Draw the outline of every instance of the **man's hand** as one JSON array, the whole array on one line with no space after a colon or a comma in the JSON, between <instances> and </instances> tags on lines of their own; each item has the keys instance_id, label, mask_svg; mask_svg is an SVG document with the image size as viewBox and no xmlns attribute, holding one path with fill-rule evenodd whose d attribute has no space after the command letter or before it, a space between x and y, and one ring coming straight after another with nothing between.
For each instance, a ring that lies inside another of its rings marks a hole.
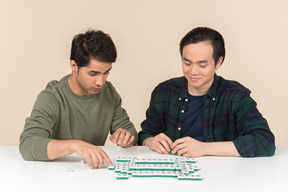
<instances>
[{"instance_id":1,"label":"man's hand","mask_svg":"<svg viewBox=\"0 0 288 192\"><path fill-rule=\"evenodd\" d=\"M131 133L124 129L120 128L118 128L114 133L114 134L110 136L109 140L115 144L118 144L119 146L124 147L124 148L133 146L134 141L134 137Z\"/></svg>"},{"instance_id":2,"label":"man's hand","mask_svg":"<svg viewBox=\"0 0 288 192\"><path fill-rule=\"evenodd\" d=\"M204 155L204 147L205 143L192 138L187 136L188 137L181 138L176 140L172 145L172 154L173 154L177 153L179 156L190 157L200 157Z\"/></svg>"},{"instance_id":3,"label":"man's hand","mask_svg":"<svg viewBox=\"0 0 288 192\"><path fill-rule=\"evenodd\" d=\"M109 166L113 166L113 164L106 153L98 146L93 145L85 142L83 141L78 140L73 143L73 147L76 153L81 156L85 157L86 160L89 167L96 168L101 168L103 165L105 160Z\"/></svg>"},{"instance_id":4,"label":"man's hand","mask_svg":"<svg viewBox=\"0 0 288 192\"><path fill-rule=\"evenodd\" d=\"M145 145L149 147L152 150L162 154L168 154L170 151L172 145L172 141L168 136L163 133L161 133L153 137L150 137L144 140L143 145Z\"/></svg>"},{"instance_id":5,"label":"man's hand","mask_svg":"<svg viewBox=\"0 0 288 192\"><path fill-rule=\"evenodd\" d=\"M80 140L59 140L53 139L49 141L47 148L47 155L50 160L56 159L74 153L76 153L81 156L85 157L88 165L89 166L93 168L99 168L103 166L104 160L106 161L109 166L113 166L113 165L107 154L99 147Z\"/></svg>"},{"instance_id":6,"label":"man's hand","mask_svg":"<svg viewBox=\"0 0 288 192\"><path fill-rule=\"evenodd\" d=\"M178 139L173 143L172 148L172 154L176 153L181 156L190 157L199 157L207 155L220 156L230 156L239 157L240 155L237 150L233 142L232 141L216 142L202 142L197 140L190 137L185 137L183 138Z\"/></svg>"}]
</instances>

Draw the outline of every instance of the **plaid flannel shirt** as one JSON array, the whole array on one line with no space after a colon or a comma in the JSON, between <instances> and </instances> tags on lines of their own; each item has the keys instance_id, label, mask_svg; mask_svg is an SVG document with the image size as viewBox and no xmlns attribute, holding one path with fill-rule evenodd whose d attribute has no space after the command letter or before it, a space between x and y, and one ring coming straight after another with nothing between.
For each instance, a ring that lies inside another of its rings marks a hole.
<instances>
[{"instance_id":1,"label":"plaid flannel shirt","mask_svg":"<svg viewBox=\"0 0 288 192\"><path fill-rule=\"evenodd\" d=\"M273 156L275 152L275 139L273 134L270 130L266 120L257 109L257 104L250 96L250 90L246 88L238 82L227 80L215 74L213 83L209 91L204 98L204 105L202 117L202 123L204 138L204 142L229 141L233 142L239 154L243 157ZM152 93L150 105L146 112L146 119L141 124L142 129L139 133L139 137L138 144L141 145L146 138L154 136L160 133L164 133L174 142L176 139L181 138L183 125L185 120L185 113L188 101L187 84L185 77L177 77L159 84Z\"/></svg>"}]
</instances>

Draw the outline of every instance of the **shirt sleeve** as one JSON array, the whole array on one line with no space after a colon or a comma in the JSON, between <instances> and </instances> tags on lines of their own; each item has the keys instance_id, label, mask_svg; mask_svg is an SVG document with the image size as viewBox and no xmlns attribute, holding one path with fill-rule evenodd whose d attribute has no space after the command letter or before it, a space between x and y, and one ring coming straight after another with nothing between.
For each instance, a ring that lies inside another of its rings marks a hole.
<instances>
[{"instance_id":1,"label":"shirt sleeve","mask_svg":"<svg viewBox=\"0 0 288 192\"><path fill-rule=\"evenodd\" d=\"M257 104L250 96L250 94L246 94L239 102L238 109L236 113L236 123L237 121L236 129L239 130L239 136L233 141L238 152L242 157L251 157L270 156L274 155L275 151L275 139L273 134L270 130L268 124L266 120L258 110L257 108Z\"/></svg>"},{"instance_id":2,"label":"shirt sleeve","mask_svg":"<svg viewBox=\"0 0 288 192\"><path fill-rule=\"evenodd\" d=\"M49 142L52 135L52 130L54 125L58 118L59 111L59 107L56 100L55 96L49 93L45 93L41 92L38 96L33 107L31 114L25 121L24 129L20 136L20 140L19 149L23 159L28 160L39 160L45 161L49 160L47 156L47 146Z\"/></svg>"},{"instance_id":3,"label":"shirt sleeve","mask_svg":"<svg viewBox=\"0 0 288 192\"><path fill-rule=\"evenodd\" d=\"M114 89L115 93L115 97L114 102L115 100L115 105L113 119L111 128L110 133L111 135L119 128L125 129L126 130L134 136L134 145L136 145L138 141L137 132L126 111L123 107L122 109L122 100L119 94Z\"/></svg>"}]
</instances>

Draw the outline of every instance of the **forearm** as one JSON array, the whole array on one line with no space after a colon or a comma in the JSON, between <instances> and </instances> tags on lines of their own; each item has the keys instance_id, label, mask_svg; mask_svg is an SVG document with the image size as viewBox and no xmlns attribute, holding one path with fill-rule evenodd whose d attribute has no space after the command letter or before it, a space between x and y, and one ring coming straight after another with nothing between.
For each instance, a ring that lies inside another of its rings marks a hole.
<instances>
[{"instance_id":1,"label":"forearm","mask_svg":"<svg viewBox=\"0 0 288 192\"><path fill-rule=\"evenodd\" d=\"M74 143L78 141L74 140L57 140L53 139L49 141L47 148L47 155L50 160L52 160L65 156L69 155L75 152L75 151L73 147Z\"/></svg>"},{"instance_id":2,"label":"forearm","mask_svg":"<svg viewBox=\"0 0 288 192\"><path fill-rule=\"evenodd\" d=\"M232 141L228 141L226 142L204 142L203 145L203 154L204 156L208 155L217 156L232 156L239 157L240 155L237 150L233 142Z\"/></svg>"}]
</instances>

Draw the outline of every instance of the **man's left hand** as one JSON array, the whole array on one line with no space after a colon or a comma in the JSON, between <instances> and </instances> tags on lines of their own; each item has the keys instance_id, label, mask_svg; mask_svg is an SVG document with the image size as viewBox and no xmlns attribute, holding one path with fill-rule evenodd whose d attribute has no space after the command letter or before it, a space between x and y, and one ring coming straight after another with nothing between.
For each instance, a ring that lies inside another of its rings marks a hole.
<instances>
[{"instance_id":1,"label":"man's left hand","mask_svg":"<svg viewBox=\"0 0 288 192\"><path fill-rule=\"evenodd\" d=\"M190 157L199 157L205 155L204 153L204 149L205 143L202 142L187 136L188 137L181 138L176 140L172 145L172 154L173 154L177 153L179 156Z\"/></svg>"},{"instance_id":2,"label":"man's left hand","mask_svg":"<svg viewBox=\"0 0 288 192\"><path fill-rule=\"evenodd\" d=\"M119 145L120 146L125 148L128 147L133 146L134 138L134 137L131 133L124 129L120 128L118 128L114 133L114 134L109 137L110 141L114 143Z\"/></svg>"}]
</instances>

